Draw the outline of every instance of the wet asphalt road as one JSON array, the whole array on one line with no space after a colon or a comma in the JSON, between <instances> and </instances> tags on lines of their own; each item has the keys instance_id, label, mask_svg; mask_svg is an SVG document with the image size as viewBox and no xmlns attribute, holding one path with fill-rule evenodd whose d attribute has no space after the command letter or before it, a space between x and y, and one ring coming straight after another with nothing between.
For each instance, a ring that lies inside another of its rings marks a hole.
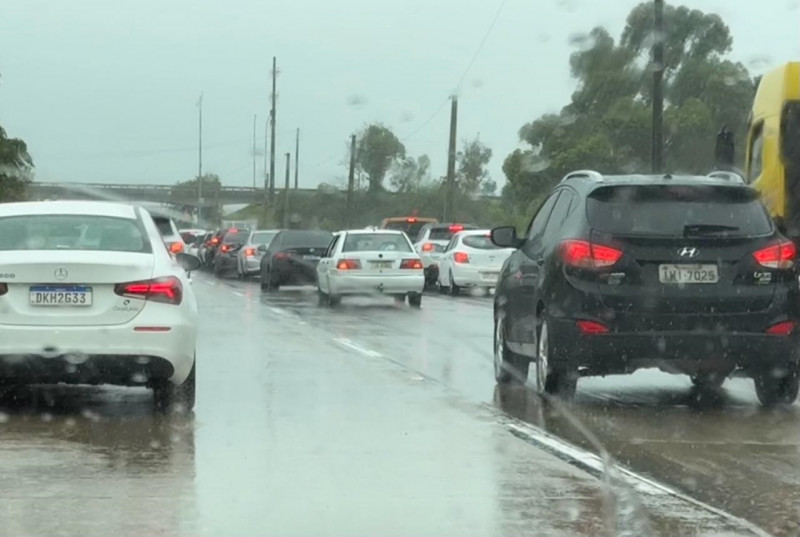
<instances>
[{"instance_id":1,"label":"wet asphalt road","mask_svg":"<svg viewBox=\"0 0 800 537\"><path fill-rule=\"evenodd\" d=\"M198 343L198 402L194 416L162 416L154 413L149 391L106 387L32 387L0 402L0 535L587 535L601 535L609 522L607 493L610 489L591 471L555 448L542 449L541 430L591 450L585 435L526 388L497 389L492 372L490 298L426 296L419 312L382 297L344 300L338 309L319 308L313 288L287 288L266 296L255 282L221 281L199 273L194 284L201 306L201 332ZM753 524L774 535L800 535L800 410L761 411L749 380L729 380L720 398L696 397L687 378L646 371L631 376L581 380L577 400L568 408L625 467L667 485L707 505L642 486L636 489L657 535L759 535ZM619 512L629 511L630 503L619 501Z\"/></svg>"}]
</instances>

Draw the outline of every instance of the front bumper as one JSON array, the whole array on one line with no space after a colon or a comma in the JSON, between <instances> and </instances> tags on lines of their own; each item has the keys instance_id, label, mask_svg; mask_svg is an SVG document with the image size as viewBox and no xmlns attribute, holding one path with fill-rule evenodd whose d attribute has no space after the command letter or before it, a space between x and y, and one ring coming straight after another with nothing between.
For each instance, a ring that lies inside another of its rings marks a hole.
<instances>
[{"instance_id":1,"label":"front bumper","mask_svg":"<svg viewBox=\"0 0 800 537\"><path fill-rule=\"evenodd\" d=\"M39 382L104 383L124 385L148 385L152 380L167 379L176 384L182 383L188 376L194 362L196 330L190 323L176 325L159 322L158 315L145 318L141 313L136 319L123 325L109 326L18 326L0 325L0 380L18 380L22 382ZM141 331L134 328L168 326L171 330L163 332Z\"/></svg>"},{"instance_id":2,"label":"front bumper","mask_svg":"<svg viewBox=\"0 0 800 537\"><path fill-rule=\"evenodd\" d=\"M425 285L425 276L420 273L400 276L394 275L344 275L332 274L329 279L331 293L335 295L348 295L395 294L422 293Z\"/></svg>"}]
</instances>

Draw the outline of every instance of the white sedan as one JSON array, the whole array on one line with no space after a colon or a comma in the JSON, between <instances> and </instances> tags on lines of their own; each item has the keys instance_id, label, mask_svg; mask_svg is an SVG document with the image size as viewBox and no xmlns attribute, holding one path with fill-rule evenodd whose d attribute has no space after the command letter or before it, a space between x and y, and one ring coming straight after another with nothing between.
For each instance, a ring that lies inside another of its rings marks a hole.
<instances>
[{"instance_id":1,"label":"white sedan","mask_svg":"<svg viewBox=\"0 0 800 537\"><path fill-rule=\"evenodd\" d=\"M407 295L409 304L413 307L420 307L424 285L423 264L404 232L391 230L354 230L335 233L329 247L317 266L318 286L321 302L331 305L337 305L343 295L374 295L378 294L393 295L398 302L404 302Z\"/></svg>"},{"instance_id":2,"label":"white sedan","mask_svg":"<svg viewBox=\"0 0 800 537\"><path fill-rule=\"evenodd\" d=\"M94 384L103 383L154 388L154 400L158 408L192 410L195 398L195 347L197 320L197 304L187 272L199 268L199 259L183 254L171 256L151 215L142 207L106 202L51 201L0 204L0 382L7 384L49 383Z\"/></svg>"},{"instance_id":3,"label":"white sedan","mask_svg":"<svg viewBox=\"0 0 800 537\"><path fill-rule=\"evenodd\" d=\"M515 249L501 248L493 244L490 237L490 230L469 230L460 232L454 235L446 247L439 262L439 271L437 284L441 293L448 292L452 295L457 295L462 287L489 288L495 288L503 264Z\"/></svg>"}]
</instances>

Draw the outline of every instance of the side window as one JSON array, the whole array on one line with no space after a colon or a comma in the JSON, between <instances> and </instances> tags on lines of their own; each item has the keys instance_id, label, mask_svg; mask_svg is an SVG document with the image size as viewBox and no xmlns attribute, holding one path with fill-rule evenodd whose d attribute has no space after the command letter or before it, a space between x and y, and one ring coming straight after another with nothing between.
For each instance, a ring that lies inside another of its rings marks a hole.
<instances>
[{"instance_id":1,"label":"side window","mask_svg":"<svg viewBox=\"0 0 800 537\"><path fill-rule=\"evenodd\" d=\"M757 179L761 174L763 170L763 142L764 144L763 121L753 129L753 133L751 139L749 151L749 156L747 178L748 183L751 183Z\"/></svg>"},{"instance_id":2,"label":"side window","mask_svg":"<svg viewBox=\"0 0 800 537\"><path fill-rule=\"evenodd\" d=\"M539 210L534 217L529 227L527 235L528 241L541 239L542 235L550 214L561 192L560 190L554 193L541 205Z\"/></svg>"},{"instance_id":3,"label":"side window","mask_svg":"<svg viewBox=\"0 0 800 537\"><path fill-rule=\"evenodd\" d=\"M341 235L335 235L328 247L325 254L324 255L325 258L329 258L332 257L333 253L334 253L338 244Z\"/></svg>"},{"instance_id":4,"label":"side window","mask_svg":"<svg viewBox=\"0 0 800 537\"><path fill-rule=\"evenodd\" d=\"M542 242L549 245L557 236L560 230L566 221L570 213L574 195L573 193L567 190L563 190L554 206L549 219L542 236Z\"/></svg>"}]
</instances>

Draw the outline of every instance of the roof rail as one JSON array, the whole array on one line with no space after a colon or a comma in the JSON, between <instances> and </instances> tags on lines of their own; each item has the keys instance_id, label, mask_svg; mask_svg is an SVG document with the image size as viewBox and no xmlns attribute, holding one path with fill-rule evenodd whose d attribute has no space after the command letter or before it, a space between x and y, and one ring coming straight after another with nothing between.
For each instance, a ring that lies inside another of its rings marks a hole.
<instances>
[{"instance_id":1,"label":"roof rail","mask_svg":"<svg viewBox=\"0 0 800 537\"><path fill-rule=\"evenodd\" d=\"M732 182L743 184L747 183L746 182L743 176L735 172L719 170L715 170L708 174L707 177L712 178L721 179Z\"/></svg>"},{"instance_id":2,"label":"roof rail","mask_svg":"<svg viewBox=\"0 0 800 537\"><path fill-rule=\"evenodd\" d=\"M577 171L570 172L563 178L561 182L574 178L587 178L599 182L603 182L603 176L598 172L594 170L575 170Z\"/></svg>"}]
</instances>

